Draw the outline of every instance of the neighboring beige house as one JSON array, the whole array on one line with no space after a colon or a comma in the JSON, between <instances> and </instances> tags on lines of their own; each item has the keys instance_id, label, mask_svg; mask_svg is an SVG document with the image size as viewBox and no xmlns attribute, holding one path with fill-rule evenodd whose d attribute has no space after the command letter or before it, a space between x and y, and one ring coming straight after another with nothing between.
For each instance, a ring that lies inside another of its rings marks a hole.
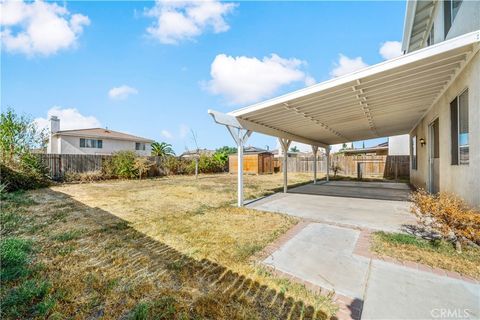
<instances>
[{"instance_id":1,"label":"neighboring beige house","mask_svg":"<svg viewBox=\"0 0 480 320\"><path fill-rule=\"evenodd\" d=\"M478 51L471 55L465 65L458 65L462 70L430 108L426 114L410 132L411 142L411 182L415 185L426 189L432 192L442 191L456 193L472 204L480 205L480 55ZM403 49L408 53L455 38L480 29L480 1L411 1L407 6L403 44ZM439 67L437 76L441 76ZM448 59L445 64L449 63Z\"/></svg>"},{"instance_id":2,"label":"neighboring beige house","mask_svg":"<svg viewBox=\"0 0 480 320\"><path fill-rule=\"evenodd\" d=\"M363 148L350 149L342 150L341 153L342 153L346 156L365 155L372 155L381 156L388 155L389 147L388 142L384 142L375 146Z\"/></svg>"},{"instance_id":3,"label":"neighboring beige house","mask_svg":"<svg viewBox=\"0 0 480 320\"><path fill-rule=\"evenodd\" d=\"M403 55L354 72L224 114L213 110L208 111L217 123L226 126L237 144L240 163L243 147L253 131L277 137L284 151L288 149L292 141L310 144L315 155L321 147L329 154L332 146L348 142L408 134L410 142L411 166L411 183L432 192L450 192L456 194L475 207L480 205L480 1L425 1L407 1L403 45ZM239 169L238 184L238 205L243 206L243 179ZM284 165L284 192L287 192L287 169ZM329 175L327 166L327 181Z\"/></svg>"},{"instance_id":4,"label":"neighboring beige house","mask_svg":"<svg viewBox=\"0 0 480 320\"><path fill-rule=\"evenodd\" d=\"M50 120L50 136L47 148L47 153L52 154L90 154L109 155L115 152L122 151L133 151L142 156L147 156L151 155L151 146L152 140L108 129L98 128L71 130L60 130L60 119L53 115Z\"/></svg>"},{"instance_id":5,"label":"neighboring beige house","mask_svg":"<svg viewBox=\"0 0 480 320\"><path fill-rule=\"evenodd\" d=\"M401 155L408 156L409 154L409 134L404 134L406 135L401 135L388 137L387 142L381 143L375 146L363 148L348 149L341 151L346 155L378 155L401 156Z\"/></svg>"}]
</instances>

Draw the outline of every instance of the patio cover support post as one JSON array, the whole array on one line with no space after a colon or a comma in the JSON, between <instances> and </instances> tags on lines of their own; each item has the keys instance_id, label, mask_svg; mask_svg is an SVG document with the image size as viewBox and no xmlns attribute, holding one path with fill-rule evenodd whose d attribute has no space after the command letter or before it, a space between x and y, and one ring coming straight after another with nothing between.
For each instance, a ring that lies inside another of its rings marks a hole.
<instances>
[{"instance_id":1,"label":"patio cover support post","mask_svg":"<svg viewBox=\"0 0 480 320\"><path fill-rule=\"evenodd\" d=\"M279 141L282 147L283 157L283 166L282 164L283 170L284 189L284 193L287 193L288 184L287 181L287 176L288 154L288 150L291 143L291 140L286 139L282 138L279 138Z\"/></svg>"},{"instance_id":2,"label":"patio cover support post","mask_svg":"<svg viewBox=\"0 0 480 320\"><path fill-rule=\"evenodd\" d=\"M313 157L314 155L313 170L314 176L313 180L313 184L316 184L317 182L317 160L318 146L312 145Z\"/></svg>"},{"instance_id":3,"label":"patio cover support post","mask_svg":"<svg viewBox=\"0 0 480 320\"><path fill-rule=\"evenodd\" d=\"M243 149L246 142L252 133L252 131L243 127L238 121L235 117L212 110L208 110L208 112L212 117L216 123L223 125L226 127L235 141L237 146L238 158L238 163L237 174L238 178L237 187L237 193L238 199L237 203L238 207L243 207Z\"/></svg>"},{"instance_id":4,"label":"patio cover support post","mask_svg":"<svg viewBox=\"0 0 480 320\"><path fill-rule=\"evenodd\" d=\"M252 131L244 129L237 128L226 125L227 128L235 141L237 145L237 188L237 207L243 207L243 164L243 152L244 146L246 142L251 135Z\"/></svg>"},{"instance_id":5,"label":"patio cover support post","mask_svg":"<svg viewBox=\"0 0 480 320\"><path fill-rule=\"evenodd\" d=\"M326 180L328 183L329 179L330 162L330 147L329 145L326 149L325 147L326 153L327 162L326 175Z\"/></svg>"}]
</instances>

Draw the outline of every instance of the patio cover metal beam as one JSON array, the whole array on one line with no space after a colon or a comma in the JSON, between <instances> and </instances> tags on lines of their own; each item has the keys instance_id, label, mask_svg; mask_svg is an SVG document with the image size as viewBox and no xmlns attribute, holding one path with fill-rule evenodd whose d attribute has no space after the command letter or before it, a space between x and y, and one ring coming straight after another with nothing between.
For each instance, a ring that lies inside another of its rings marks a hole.
<instances>
[{"instance_id":1,"label":"patio cover metal beam","mask_svg":"<svg viewBox=\"0 0 480 320\"><path fill-rule=\"evenodd\" d=\"M281 96L227 113L236 118L243 127L253 131L325 148L329 145L384 136L395 135L409 132L439 98L468 63L478 53L480 46L480 31L475 31L369 67L347 75L336 78Z\"/></svg>"}]
</instances>

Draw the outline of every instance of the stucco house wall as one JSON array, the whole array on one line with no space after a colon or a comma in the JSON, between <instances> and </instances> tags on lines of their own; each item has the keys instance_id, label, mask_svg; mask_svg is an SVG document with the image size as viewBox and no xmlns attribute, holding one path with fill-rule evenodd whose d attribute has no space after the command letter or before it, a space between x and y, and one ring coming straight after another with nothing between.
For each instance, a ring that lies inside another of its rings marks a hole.
<instances>
[{"instance_id":1,"label":"stucco house wall","mask_svg":"<svg viewBox=\"0 0 480 320\"><path fill-rule=\"evenodd\" d=\"M409 148L409 134L405 134L403 135L392 136L388 138L388 155L407 155L407 157L410 153Z\"/></svg>"},{"instance_id":2,"label":"stucco house wall","mask_svg":"<svg viewBox=\"0 0 480 320\"><path fill-rule=\"evenodd\" d=\"M102 142L102 148L84 148L80 147L80 137L62 135L57 138L60 142L60 147L57 151L51 153L72 154L104 154L108 155L118 151L130 150L135 152L141 156L147 156L151 155L151 143L145 143L145 150L135 150L135 142L122 140L110 139L101 138Z\"/></svg>"},{"instance_id":3,"label":"stucco house wall","mask_svg":"<svg viewBox=\"0 0 480 320\"><path fill-rule=\"evenodd\" d=\"M428 113L410 134L411 137L417 135L417 169L410 168L411 183L418 187L427 188L429 176L428 150L429 146L428 127L438 116L439 122L439 142L440 161L439 186L441 192L451 192L458 195L474 206L480 206L480 53L477 53ZM450 102L458 95L463 92L467 87L469 91L468 95L469 115L469 165L451 165L451 145ZM426 145L422 147L418 141L421 137L426 140Z\"/></svg>"},{"instance_id":4,"label":"stucco house wall","mask_svg":"<svg viewBox=\"0 0 480 320\"><path fill-rule=\"evenodd\" d=\"M59 147L60 141L59 137L50 135L49 140L47 147L47 153L51 154L49 153L55 154L59 153Z\"/></svg>"}]
</instances>

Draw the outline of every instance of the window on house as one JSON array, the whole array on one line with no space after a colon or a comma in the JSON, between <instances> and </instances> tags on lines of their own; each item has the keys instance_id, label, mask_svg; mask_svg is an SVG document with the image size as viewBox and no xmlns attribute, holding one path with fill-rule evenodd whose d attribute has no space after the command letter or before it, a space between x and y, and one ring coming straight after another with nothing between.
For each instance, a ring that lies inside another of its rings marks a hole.
<instances>
[{"instance_id":1,"label":"window on house","mask_svg":"<svg viewBox=\"0 0 480 320\"><path fill-rule=\"evenodd\" d=\"M146 150L146 148L145 143L138 143L138 141L135 145L135 149L138 150Z\"/></svg>"},{"instance_id":2,"label":"window on house","mask_svg":"<svg viewBox=\"0 0 480 320\"><path fill-rule=\"evenodd\" d=\"M415 136L414 135L411 139L411 165L412 169L417 170L417 137Z\"/></svg>"},{"instance_id":3,"label":"window on house","mask_svg":"<svg viewBox=\"0 0 480 320\"><path fill-rule=\"evenodd\" d=\"M83 148L102 148L103 146L103 142L102 140L94 139L90 139L80 138L80 147Z\"/></svg>"},{"instance_id":4,"label":"window on house","mask_svg":"<svg viewBox=\"0 0 480 320\"><path fill-rule=\"evenodd\" d=\"M444 36L446 37L452 25L456 15L462 3L462 0L445 0L444 3Z\"/></svg>"},{"instance_id":5,"label":"window on house","mask_svg":"<svg viewBox=\"0 0 480 320\"><path fill-rule=\"evenodd\" d=\"M469 122L468 93L468 89L467 89L450 103L451 113L451 165L465 164L469 164L469 127L468 120Z\"/></svg>"},{"instance_id":6,"label":"window on house","mask_svg":"<svg viewBox=\"0 0 480 320\"><path fill-rule=\"evenodd\" d=\"M453 24L453 22L457 14L461 4L462 4L462 0L452 0L451 2L452 10L451 8L452 14L451 20Z\"/></svg>"}]
</instances>

